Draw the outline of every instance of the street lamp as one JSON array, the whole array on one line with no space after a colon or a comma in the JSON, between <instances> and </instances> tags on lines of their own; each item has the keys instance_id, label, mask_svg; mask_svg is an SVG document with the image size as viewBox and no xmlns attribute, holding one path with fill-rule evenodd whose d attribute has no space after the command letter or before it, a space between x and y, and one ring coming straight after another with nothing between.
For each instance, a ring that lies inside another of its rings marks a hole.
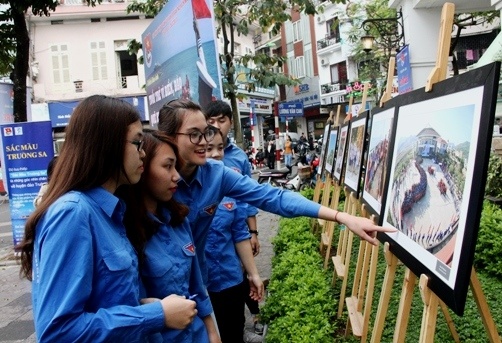
<instances>
[{"instance_id":1,"label":"street lamp","mask_svg":"<svg viewBox=\"0 0 502 343\"><path fill-rule=\"evenodd\" d=\"M361 42L363 46L363 50L368 54L373 48L375 37L369 33L372 26L375 28L386 43L387 47L391 49L392 47L396 46L396 52L400 51L405 45L405 41L403 21L402 10L400 7L396 17L390 18L372 18L364 20L361 26L365 31L365 35L361 37Z\"/></svg>"}]
</instances>

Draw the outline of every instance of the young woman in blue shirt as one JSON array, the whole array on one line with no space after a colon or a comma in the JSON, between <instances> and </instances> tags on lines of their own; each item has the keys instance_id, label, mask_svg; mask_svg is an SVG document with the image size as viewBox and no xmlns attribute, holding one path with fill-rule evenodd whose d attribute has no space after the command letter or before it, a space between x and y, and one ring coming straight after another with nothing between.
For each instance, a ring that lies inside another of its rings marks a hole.
<instances>
[{"instance_id":1,"label":"young woman in blue shirt","mask_svg":"<svg viewBox=\"0 0 502 343\"><path fill-rule=\"evenodd\" d=\"M136 108L121 100L101 95L95 95L85 99L75 108L66 130L65 140L43 201L27 220L24 239L20 246L21 252L21 273L32 282L32 293L34 324L38 342L145 342L148 336L159 332L167 327L182 329L191 322L196 313L195 302L176 295L171 295L153 303L141 305L137 255L127 237L123 222L124 204L113 194L120 185L138 183L143 170L143 128Z\"/></svg>"},{"instance_id":2,"label":"young woman in blue shirt","mask_svg":"<svg viewBox=\"0 0 502 343\"><path fill-rule=\"evenodd\" d=\"M250 297L256 301L261 300L264 292L264 287L254 260L253 250L250 241L251 237L246 220L248 216L247 205L236 201L231 198L225 197L219 205L210 227L205 250L208 268L207 283L207 288L214 310L219 331L223 342L244 343L243 336L245 324L244 308L245 300L245 288L253 288ZM219 129L213 140L208 143L206 155L209 159L222 160L225 154L223 140L223 135ZM241 263L247 273L247 279L244 280ZM248 281L253 287L247 286Z\"/></svg>"},{"instance_id":3,"label":"young woman in blue shirt","mask_svg":"<svg viewBox=\"0 0 502 343\"><path fill-rule=\"evenodd\" d=\"M170 294L178 294L196 301L198 314L184 330L165 329L161 333L164 342L177 343L221 343L212 315L213 310L200 271L190 227L187 218L188 208L172 199L177 189L177 183L180 177L176 169L180 165L177 147L171 138L160 132L145 132L143 139L146 156L143 160L144 164L144 172L138 184L121 187L117 194L126 201L127 207L124 221L129 237L139 256L139 267L147 298L161 299Z\"/></svg>"}]
</instances>

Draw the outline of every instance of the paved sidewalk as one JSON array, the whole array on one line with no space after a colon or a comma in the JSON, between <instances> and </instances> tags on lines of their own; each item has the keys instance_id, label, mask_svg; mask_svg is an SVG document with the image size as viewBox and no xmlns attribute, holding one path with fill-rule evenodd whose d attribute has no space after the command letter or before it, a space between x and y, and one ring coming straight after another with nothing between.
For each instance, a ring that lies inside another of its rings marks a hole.
<instances>
[{"instance_id":1,"label":"paved sidewalk","mask_svg":"<svg viewBox=\"0 0 502 343\"><path fill-rule=\"evenodd\" d=\"M25 279L20 279L19 274L19 265L12 259L13 253L12 247L0 249L0 342L25 342L32 343L36 342L34 331L33 318L31 300L31 283ZM271 241L277 232L279 216L265 212L260 211L257 218L258 220L259 238L261 246L261 252L256 258L257 267L263 279L270 278L271 272L271 260L273 253ZM246 327L252 332L253 328L249 313L247 310L247 320Z\"/></svg>"}]
</instances>

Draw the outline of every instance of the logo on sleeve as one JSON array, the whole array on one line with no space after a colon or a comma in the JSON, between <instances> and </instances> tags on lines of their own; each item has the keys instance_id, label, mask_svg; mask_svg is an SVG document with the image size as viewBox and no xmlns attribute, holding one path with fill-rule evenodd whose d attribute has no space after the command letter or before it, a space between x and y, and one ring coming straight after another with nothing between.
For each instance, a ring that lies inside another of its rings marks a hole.
<instances>
[{"instance_id":1,"label":"logo on sleeve","mask_svg":"<svg viewBox=\"0 0 502 343\"><path fill-rule=\"evenodd\" d=\"M213 204L211 205L210 205L204 208L203 211L209 215L213 216L215 212L217 207L217 204Z\"/></svg>"},{"instance_id":2,"label":"logo on sleeve","mask_svg":"<svg viewBox=\"0 0 502 343\"><path fill-rule=\"evenodd\" d=\"M226 209L231 210L233 209L235 204L233 203L235 202L227 202L222 204Z\"/></svg>"},{"instance_id":3,"label":"logo on sleeve","mask_svg":"<svg viewBox=\"0 0 502 343\"><path fill-rule=\"evenodd\" d=\"M190 253L191 254L195 254L195 247L193 243L194 242L191 242L183 246L183 248L185 251Z\"/></svg>"}]
</instances>

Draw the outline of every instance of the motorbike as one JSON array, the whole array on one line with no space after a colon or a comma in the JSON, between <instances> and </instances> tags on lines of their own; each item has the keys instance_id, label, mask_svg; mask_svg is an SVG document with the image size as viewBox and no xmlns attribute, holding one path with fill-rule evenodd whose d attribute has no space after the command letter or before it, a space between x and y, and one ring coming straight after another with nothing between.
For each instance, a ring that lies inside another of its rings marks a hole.
<instances>
[{"instance_id":1,"label":"motorbike","mask_svg":"<svg viewBox=\"0 0 502 343\"><path fill-rule=\"evenodd\" d=\"M287 180L287 176L290 172L290 170L288 169L276 170L275 169L271 170L259 171L258 182L258 183L262 184L263 183L269 183L275 186L281 186L281 184Z\"/></svg>"}]
</instances>

